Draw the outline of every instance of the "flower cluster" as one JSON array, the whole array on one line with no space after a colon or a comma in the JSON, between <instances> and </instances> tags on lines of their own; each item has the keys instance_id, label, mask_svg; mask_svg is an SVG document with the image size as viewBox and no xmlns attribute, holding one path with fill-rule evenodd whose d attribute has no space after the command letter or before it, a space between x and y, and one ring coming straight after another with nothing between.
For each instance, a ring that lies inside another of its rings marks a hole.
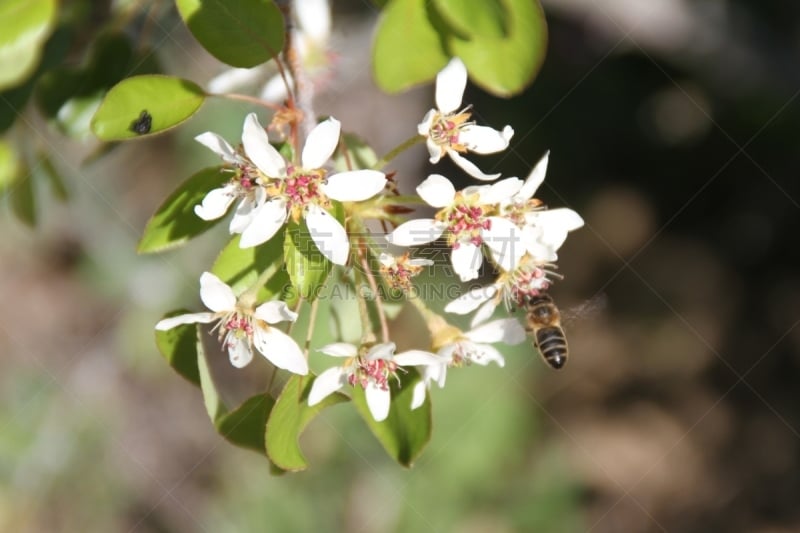
<instances>
[{"instance_id":1,"label":"flower cluster","mask_svg":"<svg viewBox=\"0 0 800 533\"><path fill-rule=\"evenodd\" d=\"M494 343L517 344L525 340L525 330L515 318L490 319L501 302L517 307L546 290L555 278L556 253L570 232L584 225L580 216L570 208L549 209L534 196L545 177L549 154L545 154L526 179L484 173L463 155L495 153L507 149L514 131L508 125L500 131L473 123L470 107L461 108L468 70L456 57L436 77L436 107L425 114L415 140L426 143L432 164L447 156L471 176L485 182L457 190L452 181L441 174L431 174L415 188L420 199L436 210L432 217L403 220L397 216L411 211L397 192L387 187L387 175L377 167L332 173L330 161L340 141L341 125L335 118L327 118L310 131L299 155L288 160L272 144L254 112L245 117L240 146L234 147L216 133L204 132L195 139L219 155L229 176L226 182L208 192L193 211L204 220L219 220L236 204L229 226L230 234L240 234L239 247L248 248L267 243L289 223L305 225L315 246L331 264L356 266L345 270L340 278L355 287L372 287L369 298L357 290L362 333L359 344L336 342L315 350L343 360L343 364L323 370L311 385L307 403L315 405L331 394L348 387L362 388L372 417L379 422L390 416L392 383L401 384L412 366L421 376L413 386L412 410L422 406L433 383L443 388L448 369L473 364L485 366L492 362L503 367L504 359ZM278 330L276 324L295 321L298 315L278 299L257 303L268 269L255 285L240 295L208 271L200 277L200 297L211 312L193 313L162 319L155 328L163 331L181 324L217 322L215 329L234 366L243 367L251 361L254 348L277 367L302 376L309 373L308 354L288 334ZM494 266L498 277L487 285L470 291L446 305L445 312L464 315L475 312L469 331L463 331L429 308L413 291L413 278L435 263L429 259L385 253L368 230L370 220L395 227L385 238L392 245L407 247L443 240L449 249L452 268L462 282L478 279L486 259ZM376 274L390 288L401 292L425 318L429 340L399 354L389 336L388 322L377 289ZM334 202L340 202L344 218L334 216Z\"/></svg>"},{"instance_id":2,"label":"flower cluster","mask_svg":"<svg viewBox=\"0 0 800 533\"><path fill-rule=\"evenodd\" d=\"M335 118L330 118L317 125L309 134L304 147L299 166L287 161L271 144L255 113L250 113L245 120L242 136L243 150L237 151L217 134L207 131L195 139L221 156L233 169L233 177L229 183L208 193L201 204L195 208L195 213L206 221L223 217L232 203L239 198L240 202L230 225L230 233L241 233L240 247L247 248L261 244L271 239L290 219L295 222L304 220L319 251L334 264L345 265L349 255L349 240L345 227L329 213L332 200L347 202L364 201L378 194L386 185L386 175L382 172L368 169L347 171L329 175L324 166L334 153L339 141L341 125Z\"/></svg>"},{"instance_id":3,"label":"flower cluster","mask_svg":"<svg viewBox=\"0 0 800 533\"><path fill-rule=\"evenodd\" d=\"M308 373L307 361L297 343L289 336L272 325L280 322L296 320L297 315L286 307L286 303L279 301L269 301L255 307L252 301L245 297L237 298L232 289L216 276L205 271L200 278L200 295L203 302L212 312L190 313L162 319L156 326L157 330L168 330L183 324L216 322L220 340L228 352L232 366L241 368L249 364L253 356L253 347L277 367L299 374L304 375Z\"/></svg>"},{"instance_id":4,"label":"flower cluster","mask_svg":"<svg viewBox=\"0 0 800 533\"><path fill-rule=\"evenodd\" d=\"M371 413L376 421L382 421L388 416L391 402L390 383L391 378L399 381L398 372L403 366L418 366L427 367L440 364L440 359L432 354L416 351L411 351L398 354L394 353L396 347L394 343L388 342L367 347L363 346L359 347L348 343L336 343L322 347L319 351L332 357L345 358L343 365L330 368L321 373L313 383L308 400L310 406L317 404L329 395L348 385L364 388L366 401Z\"/></svg>"}]
</instances>

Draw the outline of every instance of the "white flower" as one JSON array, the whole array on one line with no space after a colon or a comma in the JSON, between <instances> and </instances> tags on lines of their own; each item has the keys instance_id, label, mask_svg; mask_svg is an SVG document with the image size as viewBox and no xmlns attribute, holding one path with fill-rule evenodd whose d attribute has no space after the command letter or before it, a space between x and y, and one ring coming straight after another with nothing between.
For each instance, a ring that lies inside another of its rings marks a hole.
<instances>
[{"instance_id":1,"label":"white flower","mask_svg":"<svg viewBox=\"0 0 800 533\"><path fill-rule=\"evenodd\" d=\"M308 373L308 365L301 349L292 338L270 325L285 321L294 321L298 316L281 301L270 301L262 304L254 309L237 299L232 289L216 276L205 271L200 278L200 295L203 302L211 312L191 313L163 319L156 326L157 330L168 330L182 324L218 322L219 338L225 343L232 365L240 369L251 362L253 346L275 366L303 376Z\"/></svg>"},{"instance_id":2,"label":"white flower","mask_svg":"<svg viewBox=\"0 0 800 533\"><path fill-rule=\"evenodd\" d=\"M293 4L295 22L291 34L293 49L308 76L315 85L320 86L327 81L329 66L333 59L328 49L331 32L331 8L328 0L304 0ZM288 97L286 85L282 76L266 63L252 68L235 68L226 70L208 82L208 90L212 93L226 93L244 86L253 86L263 79L270 71L274 73L266 82L260 90L260 99L277 104L282 104ZM288 69L284 69L290 89L294 87L294 82Z\"/></svg>"},{"instance_id":3,"label":"white flower","mask_svg":"<svg viewBox=\"0 0 800 533\"><path fill-rule=\"evenodd\" d=\"M194 139L219 155L225 163L233 166L235 175L226 185L209 191L204 198L201 204L194 207L195 214L204 220L215 220L225 215L231 205L237 198L241 199L228 228L231 233L241 233L251 220L254 212L266 200L266 193L260 185L260 180L258 170L248 158L239 153L220 136L212 132L203 132ZM247 147L248 130L245 126L242 136L244 143L245 156L250 156Z\"/></svg>"},{"instance_id":4,"label":"white flower","mask_svg":"<svg viewBox=\"0 0 800 533\"><path fill-rule=\"evenodd\" d=\"M425 266L430 266L434 264L433 260L422 258L410 258L408 253L398 257L382 252L379 257L380 271L389 284L390 288L406 291L410 291L412 288L411 278L421 273Z\"/></svg>"},{"instance_id":5,"label":"white flower","mask_svg":"<svg viewBox=\"0 0 800 533\"><path fill-rule=\"evenodd\" d=\"M481 246L486 244L495 263L504 270L513 270L526 250L521 242L521 233L519 228L507 218L493 215L499 203L506 202L523 184L518 178L509 178L490 185L468 187L458 193L451 182L442 175L432 174L415 189L425 202L439 210L433 219L418 219L409 221L396 228L387 238L390 243L402 246L416 245L434 241L445 233L449 244L452 248L451 261L454 269L463 282L477 278L483 261Z\"/></svg>"},{"instance_id":6,"label":"white flower","mask_svg":"<svg viewBox=\"0 0 800 533\"><path fill-rule=\"evenodd\" d=\"M501 273L495 283L486 286L473 289L452 301L445 308L445 312L464 315L478 309L471 322L473 327L484 322L490 318L501 301L505 302L507 307L521 306L532 297L549 288L551 280L548 276L558 277L558 275L545 267L553 265L539 263L532 255L526 254L514 270Z\"/></svg>"},{"instance_id":7,"label":"white flower","mask_svg":"<svg viewBox=\"0 0 800 533\"><path fill-rule=\"evenodd\" d=\"M314 380L308 398L309 406L315 405L329 395L342 389L348 384L352 386L359 385L364 389L367 405L374 419L379 422L386 419L390 410L391 396L388 379L397 378L397 371L400 366L420 365L424 366L438 363L439 359L432 354L418 351L408 352L395 355L395 344L390 342L373 345L365 354L360 354L357 346L347 343L335 343L324 346L319 351L331 356L346 358L343 365L327 369Z\"/></svg>"},{"instance_id":8,"label":"white flower","mask_svg":"<svg viewBox=\"0 0 800 533\"><path fill-rule=\"evenodd\" d=\"M425 136L431 163L435 164L446 154L460 167L470 175L480 180L494 180L501 174L486 175L474 164L460 155L469 151L481 154L495 153L506 149L514 132L510 126L505 126L501 132L485 126L478 126L469 121L471 113L466 109L459 111L467 81L467 70L460 58L453 58L437 76L435 97L437 109L429 110L418 127L418 134Z\"/></svg>"},{"instance_id":9,"label":"white flower","mask_svg":"<svg viewBox=\"0 0 800 533\"><path fill-rule=\"evenodd\" d=\"M434 365L430 365L421 370L423 378L414 388L411 408L416 409L424 403L427 391L432 383L436 383L441 389L445 385L447 367L474 363L483 366L493 362L502 367L505 362L501 353L490 344L500 342L512 345L518 344L524 341L526 337L526 332L516 319L507 318L493 321L459 334L438 347L437 354L440 363ZM418 355L426 352L417 351Z\"/></svg>"},{"instance_id":10,"label":"white flower","mask_svg":"<svg viewBox=\"0 0 800 533\"><path fill-rule=\"evenodd\" d=\"M379 261L382 267L389 269L410 268L421 269L425 266L429 266L434 264L433 260L422 258L410 258L406 255L398 257L382 252L379 257Z\"/></svg>"},{"instance_id":11,"label":"white flower","mask_svg":"<svg viewBox=\"0 0 800 533\"><path fill-rule=\"evenodd\" d=\"M549 210L538 200L533 197L545 177L549 156L548 151L532 170L520 189L503 203L501 207L502 214L515 222L522 231L522 240L528 252L540 262L553 262L557 260L556 252L566 240L568 233L583 226L584 221L574 210L566 208L560 208Z\"/></svg>"},{"instance_id":12,"label":"white flower","mask_svg":"<svg viewBox=\"0 0 800 533\"><path fill-rule=\"evenodd\" d=\"M252 214L250 222L242 232L240 247L246 248L258 245L271 239L291 216L296 223L304 217L312 239L322 254L335 264L345 265L349 254L349 240L345 229L327 210L330 205L329 199L341 201L362 201L370 198L380 192L386 184L386 177L382 172L371 170L359 170L343 172L328 176L323 166L331 156L339 142L340 123L333 117L319 124L310 132L302 152L300 168L288 163L270 143L255 114L251 113L246 117L243 138L244 149L263 175L260 179L266 188L267 200Z\"/></svg>"}]
</instances>

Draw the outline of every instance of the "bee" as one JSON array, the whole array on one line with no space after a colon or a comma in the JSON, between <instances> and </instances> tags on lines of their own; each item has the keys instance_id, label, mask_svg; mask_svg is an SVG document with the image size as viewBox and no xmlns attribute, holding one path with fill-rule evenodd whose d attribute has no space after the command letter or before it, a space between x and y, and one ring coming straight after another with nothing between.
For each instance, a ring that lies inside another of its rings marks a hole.
<instances>
[{"instance_id":1,"label":"bee","mask_svg":"<svg viewBox=\"0 0 800 533\"><path fill-rule=\"evenodd\" d=\"M130 130L138 135L143 135L149 133L151 129L152 123L152 117L147 110L142 110L139 116L136 120L132 121L130 125Z\"/></svg>"},{"instance_id":2,"label":"bee","mask_svg":"<svg viewBox=\"0 0 800 533\"><path fill-rule=\"evenodd\" d=\"M527 298L525 302L526 312L526 329L533 339L535 346L547 364L554 369L559 370L565 365L568 357L568 347L566 337L561 325L561 314L550 296L543 292L537 295Z\"/></svg>"}]
</instances>

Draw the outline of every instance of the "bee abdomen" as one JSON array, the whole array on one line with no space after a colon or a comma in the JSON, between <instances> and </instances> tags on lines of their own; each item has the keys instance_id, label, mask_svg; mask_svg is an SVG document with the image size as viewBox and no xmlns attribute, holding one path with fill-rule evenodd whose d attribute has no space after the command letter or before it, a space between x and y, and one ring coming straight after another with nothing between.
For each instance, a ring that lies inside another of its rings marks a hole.
<instances>
[{"instance_id":1,"label":"bee abdomen","mask_svg":"<svg viewBox=\"0 0 800 533\"><path fill-rule=\"evenodd\" d=\"M539 329L536 333L536 340L538 348L546 362L554 369L559 369L563 367L566 362L568 352L566 339L563 330L559 327L552 326Z\"/></svg>"}]
</instances>

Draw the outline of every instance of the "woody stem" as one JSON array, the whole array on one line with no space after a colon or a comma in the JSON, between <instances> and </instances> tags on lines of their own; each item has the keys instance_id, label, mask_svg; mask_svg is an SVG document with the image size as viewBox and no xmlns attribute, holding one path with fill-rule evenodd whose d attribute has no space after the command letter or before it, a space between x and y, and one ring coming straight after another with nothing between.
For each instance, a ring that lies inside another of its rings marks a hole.
<instances>
[{"instance_id":1,"label":"woody stem","mask_svg":"<svg viewBox=\"0 0 800 533\"><path fill-rule=\"evenodd\" d=\"M365 252L366 248L366 244L362 239L359 253L362 266L364 270L365 276L374 296L375 305L380 324L382 341L385 343L389 342L389 332L387 318L383 306L382 298L373 273L371 269Z\"/></svg>"}]
</instances>

